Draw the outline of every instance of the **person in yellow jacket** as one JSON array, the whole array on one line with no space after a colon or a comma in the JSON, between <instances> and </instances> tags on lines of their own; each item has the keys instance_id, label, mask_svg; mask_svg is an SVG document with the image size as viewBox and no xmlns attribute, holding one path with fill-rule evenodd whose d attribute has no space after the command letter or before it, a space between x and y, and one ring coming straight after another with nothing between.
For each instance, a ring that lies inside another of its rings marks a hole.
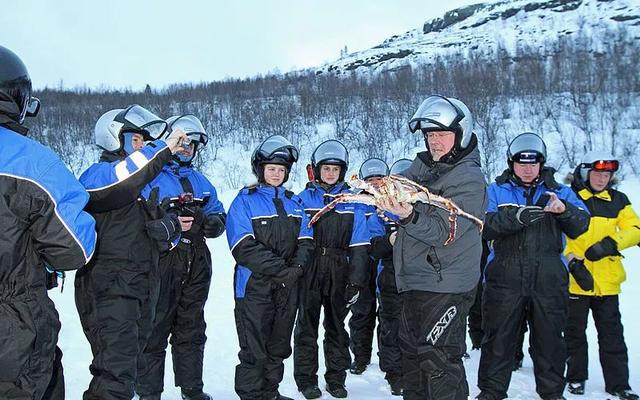
<instances>
[{"instance_id":1,"label":"person in yellow jacket","mask_svg":"<svg viewBox=\"0 0 640 400\"><path fill-rule=\"evenodd\" d=\"M601 151L593 151L585 155L573 174L572 188L586 205L591 216L589 229L575 240L569 239L564 253L570 258L577 257L576 262L583 262L593 277L593 290L585 290L571 276L570 281L569 319L565 336L568 350L567 377L570 393L584 395L585 383L588 377L588 359L586 330L589 310L591 310L598 335L600 361L604 376L606 392L620 399L638 399L638 395L630 389L627 348L624 339L618 296L621 291L621 284L626 278L620 251L640 243L640 221L625 194L612 188L613 176L620 164L613 156Z\"/></svg>"}]
</instances>

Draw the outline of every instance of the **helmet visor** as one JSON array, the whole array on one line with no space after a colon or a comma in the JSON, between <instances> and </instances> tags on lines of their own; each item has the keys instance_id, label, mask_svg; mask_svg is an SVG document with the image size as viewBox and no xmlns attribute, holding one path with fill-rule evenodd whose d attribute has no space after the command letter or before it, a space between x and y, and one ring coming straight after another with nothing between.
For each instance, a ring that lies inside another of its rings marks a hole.
<instances>
[{"instance_id":1,"label":"helmet visor","mask_svg":"<svg viewBox=\"0 0 640 400\"><path fill-rule=\"evenodd\" d=\"M172 121L169 125L168 130L172 132L174 130L179 129L186 133L188 139L190 143L194 141L199 143L203 145L206 145L208 141L208 135L207 135L204 127L199 119L193 115L187 114L179 117Z\"/></svg>"},{"instance_id":2,"label":"helmet visor","mask_svg":"<svg viewBox=\"0 0 640 400\"><path fill-rule=\"evenodd\" d=\"M342 165L340 164L348 165L348 152L343 144L336 140L329 140L322 143L317 147L312 156L312 164L316 165L323 164L331 164Z\"/></svg>"},{"instance_id":3,"label":"helmet visor","mask_svg":"<svg viewBox=\"0 0 640 400\"><path fill-rule=\"evenodd\" d=\"M387 165L383 160L376 158L372 158L367 160L362 164L359 173L359 178L365 180L372 177L378 177L387 176L389 172L389 169Z\"/></svg>"},{"instance_id":4,"label":"helmet visor","mask_svg":"<svg viewBox=\"0 0 640 400\"><path fill-rule=\"evenodd\" d=\"M591 163L585 163L581 164L581 168L587 168L595 171L612 172L616 172L619 168L619 164L618 160L599 160Z\"/></svg>"},{"instance_id":5,"label":"helmet visor","mask_svg":"<svg viewBox=\"0 0 640 400\"><path fill-rule=\"evenodd\" d=\"M409 123L410 131L413 133L419 130L435 131L436 130L444 130L451 131L464 116L457 107L445 98L438 96L430 96L422 102L418 109L413 116Z\"/></svg>"},{"instance_id":6,"label":"helmet visor","mask_svg":"<svg viewBox=\"0 0 640 400\"><path fill-rule=\"evenodd\" d=\"M154 140L160 138L165 131L167 126L166 122L156 115L138 105L133 105L124 110L116 116L115 120L123 123L122 131L140 131L147 136L145 139L150 140Z\"/></svg>"},{"instance_id":7,"label":"helmet visor","mask_svg":"<svg viewBox=\"0 0 640 400\"><path fill-rule=\"evenodd\" d=\"M405 171L411 166L412 162L411 160L407 159L401 159L399 160L395 161L390 170L390 175L398 175Z\"/></svg>"},{"instance_id":8,"label":"helmet visor","mask_svg":"<svg viewBox=\"0 0 640 400\"><path fill-rule=\"evenodd\" d=\"M289 140L279 135L275 135L268 138L260 145L256 151L262 160L266 162L270 160L279 159L285 160L289 163L293 163L297 161L299 155L298 151Z\"/></svg>"}]
</instances>

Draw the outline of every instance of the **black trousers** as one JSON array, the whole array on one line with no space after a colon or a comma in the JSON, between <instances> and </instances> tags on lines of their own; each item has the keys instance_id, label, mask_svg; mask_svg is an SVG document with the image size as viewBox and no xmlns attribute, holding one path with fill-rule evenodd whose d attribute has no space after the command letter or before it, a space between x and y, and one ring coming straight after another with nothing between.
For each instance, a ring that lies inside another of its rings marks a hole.
<instances>
[{"instance_id":1,"label":"black trousers","mask_svg":"<svg viewBox=\"0 0 640 400\"><path fill-rule=\"evenodd\" d=\"M236 298L235 314L236 326L240 347L238 355L240 363L236 366L235 381L235 391L241 400L262 400L274 397L278 394L278 387L283 378L284 370L283 360L291 356L291 337L297 309L297 287L287 288L279 287L266 277L257 277L255 273L250 277L245 290L245 298Z\"/></svg>"},{"instance_id":2,"label":"black trousers","mask_svg":"<svg viewBox=\"0 0 640 400\"><path fill-rule=\"evenodd\" d=\"M310 264L301 281L300 302L294 335L294 378L299 389L318 384L318 331L321 309L324 308L324 319L323 324L325 331L323 343L326 370L324 376L327 383L344 384L346 379L346 370L350 367L349 337L343 323L349 311L346 306L345 291L348 279L348 267L346 261L346 255L328 254L323 256L316 253L316 257Z\"/></svg>"},{"instance_id":3,"label":"black trousers","mask_svg":"<svg viewBox=\"0 0 640 400\"><path fill-rule=\"evenodd\" d=\"M377 261L370 260L369 264L367 286L361 290L359 299L351 308L352 315L349 321L349 328L350 348L356 362L360 362L365 364L369 364L371 357L373 339L376 321L376 291Z\"/></svg>"},{"instance_id":4,"label":"black trousers","mask_svg":"<svg viewBox=\"0 0 640 400\"><path fill-rule=\"evenodd\" d=\"M176 248L160 259L160 290L156 310L156 317L152 333L139 363L138 378L136 389L137 394L154 394L162 392L165 366L165 358L169 335L171 340L175 385L182 388L203 389L202 377L204 350L206 339L206 324L204 318L204 307L208 297L211 278L211 256L204 239L200 239L189 244L182 240Z\"/></svg>"},{"instance_id":5,"label":"black trousers","mask_svg":"<svg viewBox=\"0 0 640 400\"><path fill-rule=\"evenodd\" d=\"M469 390L462 358L466 348L465 339L466 321L469 310L474 300L476 288L466 293L440 293L420 291L402 292L402 320L399 334L402 353L403 389L403 399L462 400L468 398Z\"/></svg>"},{"instance_id":6,"label":"black trousers","mask_svg":"<svg viewBox=\"0 0 640 400\"><path fill-rule=\"evenodd\" d=\"M399 332L402 309L401 295L397 291L394 269L385 265L378 278L380 290L378 297L380 304L378 312L379 316L379 325L378 329L379 335L378 340L380 369L387 374L385 378L390 381L398 380L402 378L402 354L399 341Z\"/></svg>"},{"instance_id":7,"label":"black trousers","mask_svg":"<svg viewBox=\"0 0 640 400\"><path fill-rule=\"evenodd\" d=\"M619 308L619 299L617 295L597 297L593 296L581 296L571 294L569 300L569 320L565 337L568 351L567 372L567 382L588 380L588 346L586 333L589 311L591 310L598 336L599 356L605 382L605 388L606 392L622 391L629 388L629 377L627 348L625 343Z\"/></svg>"},{"instance_id":8,"label":"black trousers","mask_svg":"<svg viewBox=\"0 0 640 400\"><path fill-rule=\"evenodd\" d=\"M530 330L530 351L533 362L537 393L544 399L561 397L565 387L564 370L566 359L566 349L563 335L566 323L568 294L565 287L558 286L554 295L551 291L543 294L521 295L520 288L512 289L502 285L490 285L486 284L483 293L483 330L485 334L481 350L481 356L478 373L478 386L482 391L498 399L506 398L514 365L516 352L522 332L523 322L527 320Z\"/></svg>"},{"instance_id":9,"label":"black trousers","mask_svg":"<svg viewBox=\"0 0 640 400\"><path fill-rule=\"evenodd\" d=\"M93 377L88 388L83 395L83 400L129 400L133 398L139 358L151 333L159 287L157 272L157 265L151 262L143 264L137 263L119 263L99 261L77 271L75 279L75 299L84 333L90 343L93 356L90 371Z\"/></svg>"}]
</instances>

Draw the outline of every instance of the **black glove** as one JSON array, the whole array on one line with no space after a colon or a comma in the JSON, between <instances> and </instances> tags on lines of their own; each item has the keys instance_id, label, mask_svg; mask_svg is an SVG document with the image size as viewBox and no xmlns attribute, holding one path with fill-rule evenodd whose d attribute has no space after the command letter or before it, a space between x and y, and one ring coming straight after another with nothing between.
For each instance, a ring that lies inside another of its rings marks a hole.
<instances>
[{"instance_id":1,"label":"black glove","mask_svg":"<svg viewBox=\"0 0 640 400\"><path fill-rule=\"evenodd\" d=\"M542 207L534 206L525 206L519 208L516 214L516 219L522 224L526 226L536 223L540 221L544 218L546 214Z\"/></svg>"},{"instance_id":2,"label":"black glove","mask_svg":"<svg viewBox=\"0 0 640 400\"><path fill-rule=\"evenodd\" d=\"M576 282L581 289L585 291L592 291L594 287L594 282L593 277L589 271L584 264L583 260L575 258L569 262L568 266L569 270L573 277Z\"/></svg>"},{"instance_id":3,"label":"black glove","mask_svg":"<svg viewBox=\"0 0 640 400\"><path fill-rule=\"evenodd\" d=\"M609 256L613 256L620 255L617 249L617 244L611 237L607 236L605 238L589 247L585 253L585 258L591 261L597 261L605 257Z\"/></svg>"},{"instance_id":4,"label":"black glove","mask_svg":"<svg viewBox=\"0 0 640 400\"><path fill-rule=\"evenodd\" d=\"M303 270L301 266L297 265L298 266L294 266L288 267L281 271L273 277L274 282L285 287L292 287L298 280L303 274Z\"/></svg>"},{"instance_id":5,"label":"black glove","mask_svg":"<svg viewBox=\"0 0 640 400\"><path fill-rule=\"evenodd\" d=\"M349 308L354 304L356 303L360 295L360 292L361 288L356 285L350 284L346 287L345 294L346 307Z\"/></svg>"},{"instance_id":6,"label":"black glove","mask_svg":"<svg viewBox=\"0 0 640 400\"><path fill-rule=\"evenodd\" d=\"M145 203L146 203L146 208L148 212L152 219L158 219L163 217L165 213L158 201L159 193L159 187L156 186L150 191L149 196Z\"/></svg>"},{"instance_id":7,"label":"black glove","mask_svg":"<svg viewBox=\"0 0 640 400\"><path fill-rule=\"evenodd\" d=\"M216 238L220 236L225 230L225 220L223 214L210 214L205 217L202 227L202 231L205 237L210 238Z\"/></svg>"},{"instance_id":8,"label":"black glove","mask_svg":"<svg viewBox=\"0 0 640 400\"><path fill-rule=\"evenodd\" d=\"M172 213L167 213L164 217L146 222L146 229L150 237L156 241L169 242L176 238L181 232L181 226L178 217Z\"/></svg>"}]
</instances>

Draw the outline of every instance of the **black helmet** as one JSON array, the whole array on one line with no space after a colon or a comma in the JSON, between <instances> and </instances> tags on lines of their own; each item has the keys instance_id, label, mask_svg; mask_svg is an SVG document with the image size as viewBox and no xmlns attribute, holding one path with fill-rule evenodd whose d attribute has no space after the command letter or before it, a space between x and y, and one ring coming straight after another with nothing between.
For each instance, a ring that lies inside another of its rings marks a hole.
<instances>
[{"instance_id":1,"label":"black helmet","mask_svg":"<svg viewBox=\"0 0 640 400\"><path fill-rule=\"evenodd\" d=\"M337 140L327 140L316 147L311 157L311 164L313 169L313 173L317 180L320 181L320 166L324 164L329 165L337 165L341 167L339 178L339 181L343 181L349 165L349 158L347 149L342 143Z\"/></svg>"},{"instance_id":2,"label":"black helmet","mask_svg":"<svg viewBox=\"0 0 640 400\"><path fill-rule=\"evenodd\" d=\"M170 135L175 129L179 129L186 133L188 139L183 142L183 146L189 146L193 143L193 152L189 155L184 155L179 152L173 155L173 159L181 166L189 166L197 155L200 146L204 147L208 142L208 136L200 120L195 115L189 114L184 114L186 115L173 116L166 120L167 124L168 124L167 135Z\"/></svg>"},{"instance_id":3,"label":"black helmet","mask_svg":"<svg viewBox=\"0 0 640 400\"><path fill-rule=\"evenodd\" d=\"M420 130L424 133L431 131L449 131L454 132L456 136L455 143L455 148L460 149L464 149L470 144L473 131L473 120L471 112L465 104L458 99L436 95L433 95L426 98L421 104L413 116L409 123L410 131L413 133Z\"/></svg>"},{"instance_id":4,"label":"black helmet","mask_svg":"<svg viewBox=\"0 0 640 400\"><path fill-rule=\"evenodd\" d=\"M410 167L412 163L412 160L404 158L403 158L394 162L391 167L389 175L399 175Z\"/></svg>"},{"instance_id":5,"label":"black helmet","mask_svg":"<svg viewBox=\"0 0 640 400\"><path fill-rule=\"evenodd\" d=\"M363 180L374 177L381 177L389 175L389 168L385 161L381 159L377 158L370 158L365 161L362 164L359 171L359 178Z\"/></svg>"},{"instance_id":6,"label":"black helmet","mask_svg":"<svg viewBox=\"0 0 640 400\"><path fill-rule=\"evenodd\" d=\"M17 123L22 124L27 113L31 100L32 83L26 67L19 57L10 50L0 45L0 113L6 115Z\"/></svg>"},{"instance_id":7,"label":"black helmet","mask_svg":"<svg viewBox=\"0 0 640 400\"><path fill-rule=\"evenodd\" d=\"M289 173L293 163L298 160L298 150L289 140L279 135L274 135L265 139L254 151L251 159L252 171L256 176L260 182L264 182L263 164L273 164L284 165L286 168L286 174L283 183L287 181L289 177Z\"/></svg>"},{"instance_id":8,"label":"black helmet","mask_svg":"<svg viewBox=\"0 0 640 400\"><path fill-rule=\"evenodd\" d=\"M541 163L541 168L545 163L547 154L546 145L541 137L532 132L525 132L515 137L510 143L507 152L508 163L511 169L514 162L525 164Z\"/></svg>"}]
</instances>

